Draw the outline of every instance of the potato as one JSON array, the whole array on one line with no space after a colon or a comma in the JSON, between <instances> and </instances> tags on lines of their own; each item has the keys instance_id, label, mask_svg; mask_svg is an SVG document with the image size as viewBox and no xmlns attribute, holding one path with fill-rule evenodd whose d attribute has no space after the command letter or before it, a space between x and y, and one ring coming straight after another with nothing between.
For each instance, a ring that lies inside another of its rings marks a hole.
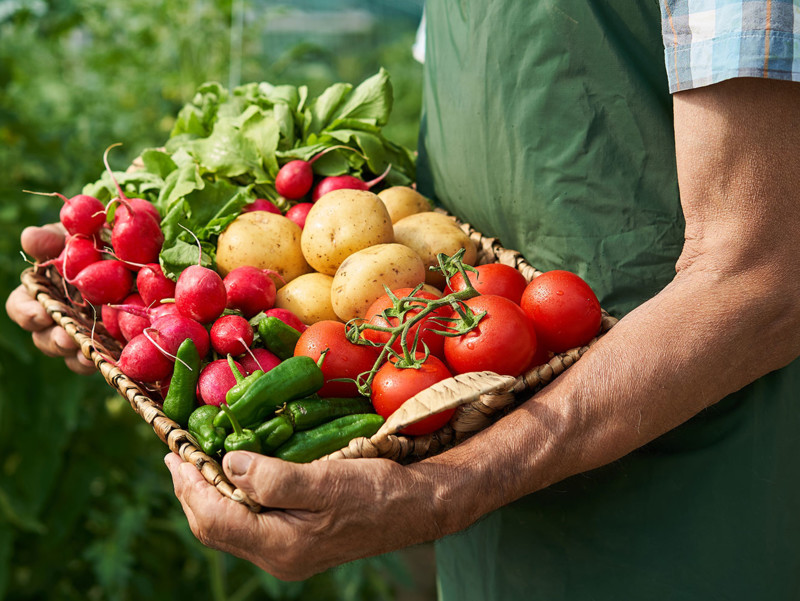
<instances>
[{"instance_id":1,"label":"potato","mask_svg":"<svg viewBox=\"0 0 800 601\"><path fill-rule=\"evenodd\" d=\"M298 225L281 215L260 211L255 211L242 214L229 224L219 237L217 247L217 269L223 277L234 268L245 265L277 271L286 283L303 274L313 271L304 258L300 245L301 229Z\"/></svg>"},{"instance_id":2,"label":"potato","mask_svg":"<svg viewBox=\"0 0 800 601\"><path fill-rule=\"evenodd\" d=\"M334 276L331 294L332 305L335 312L341 320L346 321L358 317L364 317L371 304L385 293L384 285L391 289L416 286L424 281L425 269L422 259L411 249L398 243L389 243L372 246L354 253L343 262Z\"/></svg>"},{"instance_id":3,"label":"potato","mask_svg":"<svg viewBox=\"0 0 800 601\"><path fill-rule=\"evenodd\" d=\"M370 246L394 242L394 237L391 219L385 206L377 195L367 191L345 190L333 191L321 197L310 210L307 216L301 239L301 248L307 262L318 272L333 275L344 260L354 253Z\"/></svg>"},{"instance_id":4,"label":"potato","mask_svg":"<svg viewBox=\"0 0 800 601\"><path fill-rule=\"evenodd\" d=\"M377 193L386 207L393 223L395 223L401 219L410 215L423 212L431 211L432 207L430 201L425 197L412 188L404 186L394 186Z\"/></svg>"},{"instance_id":5,"label":"potato","mask_svg":"<svg viewBox=\"0 0 800 601\"><path fill-rule=\"evenodd\" d=\"M403 244L413 249L423 260L426 270L425 282L442 289L445 285L445 278L440 272L430 271L429 267L438 265L437 254L442 253L451 256L463 247L465 251L462 261L466 264L474 265L477 259L477 250L475 245L466 233L461 230L452 219L440 213L432 212L425 212L408 216L394 224L395 238L396 242Z\"/></svg>"},{"instance_id":6,"label":"potato","mask_svg":"<svg viewBox=\"0 0 800 601\"><path fill-rule=\"evenodd\" d=\"M333 276L314 272L301 275L279 289L276 296L275 307L289 310L295 314L304 324L309 325L324 320L340 321L331 304L331 292Z\"/></svg>"}]
</instances>

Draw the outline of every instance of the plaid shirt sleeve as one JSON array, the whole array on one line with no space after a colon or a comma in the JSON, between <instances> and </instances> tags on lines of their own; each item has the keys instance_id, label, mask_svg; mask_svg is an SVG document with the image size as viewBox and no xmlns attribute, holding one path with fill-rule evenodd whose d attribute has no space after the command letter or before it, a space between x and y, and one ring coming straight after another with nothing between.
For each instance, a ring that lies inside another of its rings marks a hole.
<instances>
[{"instance_id":1,"label":"plaid shirt sleeve","mask_svg":"<svg viewBox=\"0 0 800 601\"><path fill-rule=\"evenodd\" d=\"M662 32L670 91L674 92L704 86L735 77L757 77L800 81L800 0L660 0L662 17Z\"/></svg>"}]
</instances>

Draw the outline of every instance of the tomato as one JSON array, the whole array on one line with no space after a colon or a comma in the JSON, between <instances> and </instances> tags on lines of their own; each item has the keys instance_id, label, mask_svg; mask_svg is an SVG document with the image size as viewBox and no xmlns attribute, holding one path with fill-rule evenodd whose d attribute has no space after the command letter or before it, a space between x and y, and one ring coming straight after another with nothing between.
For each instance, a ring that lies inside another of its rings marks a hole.
<instances>
[{"instance_id":1,"label":"tomato","mask_svg":"<svg viewBox=\"0 0 800 601\"><path fill-rule=\"evenodd\" d=\"M379 369L372 383L372 402L376 412L386 419L398 409L405 401L421 391L442 380L451 377L451 373L443 362L431 354L419 369L407 368L397 368L395 364L396 360L390 360ZM401 430L399 434L410 435L419 435L431 433L443 427L451 418L456 409L449 409L428 417ZM418 352L416 357L420 358L424 355Z\"/></svg>"},{"instance_id":2,"label":"tomato","mask_svg":"<svg viewBox=\"0 0 800 601\"><path fill-rule=\"evenodd\" d=\"M443 354L444 337L433 332L432 329L445 329L445 324L438 325L430 322L431 316L419 323L414 325L408 332L407 345L411 351L416 331L421 330L417 350L423 350L423 343L428 346L430 353L441 358ZM391 308L393 304L387 293L374 302L367 311L365 318L371 324L383 327L392 327L398 325L398 319L393 317L387 321L381 314L385 310ZM390 334L374 330L364 329L364 335L365 339L381 344L388 342ZM413 296L417 298L433 300L441 297L427 291L420 290ZM413 292L413 288L403 288L392 291L396 297L401 298L408 296ZM433 312L432 317L441 317L449 315L451 311L448 307L443 307ZM398 354L402 353L400 337L391 346ZM419 309L411 309L407 314L406 319L410 319L424 308L421 304Z\"/></svg>"},{"instance_id":3,"label":"tomato","mask_svg":"<svg viewBox=\"0 0 800 601\"><path fill-rule=\"evenodd\" d=\"M561 270L553 270L534 278L526 288L521 301L521 307L532 320L540 343L555 354L587 344L598 332L602 318L600 303L590 286L581 278L572 272Z\"/></svg>"},{"instance_id":4,"label":"tomato","mask_svg":"<svg viewBox=\"0 0 800 601\"><path fill-rule=\"evenodd\" d=\"M370 371L378 357L378 349L368 346L353 344L345 337L345 325L340 322L327 320L314 323L301 334L295 349L295 355L305 355L317 361L325 349L330 349L323 360L321 368L324 376L325 383L318 393L322 397L353 397L359 394L354 382L333 382L329 380L341 378L349 378L355 380L359 374Z\"/></svg>"},{"instance_id":5,"label":"tomato","mask_svg":"<svg viewBox=\"0 0 800 601\"><path fill-rule=\"evenodd\" d=\"M527 282L522 274L511 266L497 263L476 266L477 274L468 270L467 275L472 286L482 295L496 295L505 297L518 304L525 289ZM463 290L466 286L462 274L458 273L450 278L450 283L444 294Z\"/></svg>"},{"instance_id":6,"label":"tomato","mask_svg":"<svg viewBox=\"0 0 800 601\"><path fill-rule=\"evenodd\" d=\"M474 371L491 371L504 375L517 376L529 366L537 350L536 334L532 322L518 305L503 296L485 295L470 299L464 302L476 314L486 311L485 315L474 329L460 336L446 338L444 347L445 361L456 374Z\"/></svg>"}]
</instances>

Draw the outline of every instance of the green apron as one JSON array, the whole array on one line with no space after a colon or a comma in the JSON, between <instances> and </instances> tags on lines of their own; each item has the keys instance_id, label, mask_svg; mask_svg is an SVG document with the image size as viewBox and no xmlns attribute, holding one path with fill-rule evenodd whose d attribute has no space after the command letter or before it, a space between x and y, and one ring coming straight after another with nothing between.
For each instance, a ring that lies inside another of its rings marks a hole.
<instances>
[{"instance_id":1,"label":"green apron","mask_svg":"<svg viewBox=\"0 0 800 601\"><path fill-rule=\"evenodd\" d=\"M684 223L679 203L674 153L671 104L664 67L659 8L656 0L436 0L428 2L423 126L420 141L419 178L421 190L485 234L498 237L505 246L519 250L539 269L565 268L578 272L595 288L604 307L620 318L670 282L682 246ZM490 514L465 531L437 542L437 566L441 598L448 600L625 600L800 599L800 557L794 539L800 531L800 493L794 461L800 454L800 366L797 362L732 395L681 427L611 465L563 481Z\"/></svg>"}]
</instances>

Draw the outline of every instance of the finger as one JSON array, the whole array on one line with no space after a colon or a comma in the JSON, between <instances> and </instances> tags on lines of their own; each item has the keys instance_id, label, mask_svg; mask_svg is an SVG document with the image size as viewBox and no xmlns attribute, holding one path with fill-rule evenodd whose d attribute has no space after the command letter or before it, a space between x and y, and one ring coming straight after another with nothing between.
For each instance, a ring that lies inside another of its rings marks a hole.
<instances>
[{"instance_id":1,"label":"finger","mask_svg":"<svg viewBox=\"0 0 800 601\"><path fill-rule=\"evenodd\" d=\"M165 456L165 462L171 474L173 481L174 492L179 501L186 516L190 527L193 533L197 531L197 521L193 511L183 500L183 491L186 485L186 479L180 467L183 462L177 454L171 452Z\"/></svg>"},{"instance_id":2,"label":"finger","mask_svg":"<svg viewBox=\"0 0 800 601\"><path fill-rule=\"evenodd\" d=\"M318 493L320 484L320 469L316 466L294 463L254 453L239 451L226 454L223 463L223 468L230 481L256 502L267 508L321 510Z\"/></svg>"},{"instance_id":3,"label":"finger","mask_svg":"<svg viewBox=\"0 0 800 601\"><path fill-rule=\"evenodd\" d=\"M24 329L31 332L40 331L53 326L53 320L40 303L30 295L25 287L21 285L14 289L7 299L5 307L7 313L11 319Z\"/></svg>"},{"instance_id":4,"label":"finger","mask_svg":"<svg viewBox=\"0 0 800 601\"><path fill-rule=\"evenodd\" d=\"M62 228L58 225L54 224L50 224L42 227L30 226L23 230L20 240L23 251L38 260L41 261L57 257L63 248L65 243L65 235Z\"/></svg>"},{"instance_id":5,"label":"finger","mask_svg":"<svg viewBox=\"0 0 800 601\"><path fill-rule=\"evenodd\" d=\"M66 344L65 340L63 336L68 336L60 326L53 325L49 328L41 331L33 332L32 336L35 346L43 353L51 357L65 357L74 355L76 347L64 348L60 344ZM57 330L60 330L65 334L61 335Z\"/></svg>"},{"instance_id":6,"label":"finger","mask_svg":"<svg viewBox=\"0 0 800 601\"><path fill-rule=\"evenodd\" d=\"M70 370L81 375L90 375L97 371L95 364L90 360L86 358L82 351L79 350L72 355L65 357L65 363Z\"/></svg>"}]
</instances>

